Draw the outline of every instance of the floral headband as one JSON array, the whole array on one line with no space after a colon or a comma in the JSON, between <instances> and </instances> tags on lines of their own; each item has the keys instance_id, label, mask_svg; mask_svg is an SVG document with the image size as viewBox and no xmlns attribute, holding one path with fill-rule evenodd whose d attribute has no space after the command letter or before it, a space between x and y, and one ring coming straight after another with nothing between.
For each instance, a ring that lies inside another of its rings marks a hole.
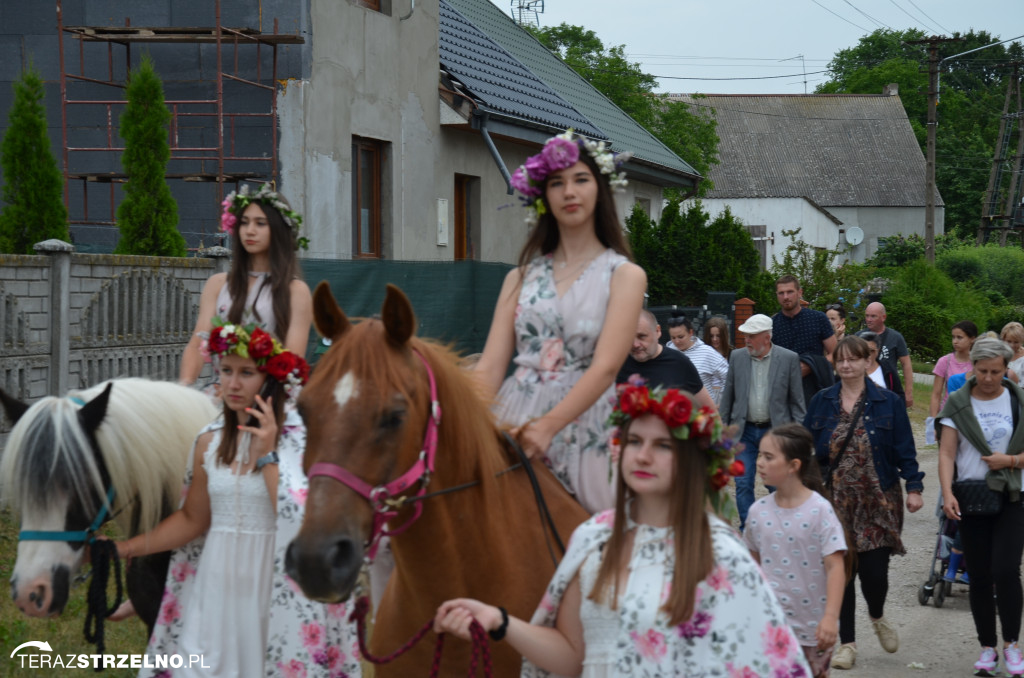
<instances>
[{"instance_id":1,"label":"floral headband","mask_svg":"<svg viewBox=\"0 0 1024 678\"><path fill-rule=\"evenodd\" d=\"M219 317L213 317L213 326L209 338L201 343L200 350L208 362L212 355L222 356L232 354L252 360L257 364L257 369L282 383L290 395L292 388L305 384L309 376L310 368L304 358L284 348L280 342L267 332L255 325L238 325L226 323Z\"/></svg>"},{"instance_id":2,"label":"floral headband","mask_svg":"<svg viewBox=\"0 0 1024 678\"><path fill-rule=\"evenodd\" d=\"M707 471L709 481L708 494L710 502L715 511L730 520L736 511L732 498L725 489L730 477L742 476L744 472L744 462L734 458L735 441L725 435L721 417L713 409L706 407L696 408L691 398L677 389L648 389L641 378L635 376L630 378L629 382L618 387L618 398L614 409L609 418L609 424L623 428L631 421L647 414L654 414L664 421L673 437L682 440L706 440L706 446L701 446L709 455Z\"/></svg>"},{"instance_id":3,"label":"floral headband","mask_svg":"<svg viewBox=\"0 0 1024 678\"><path fill-rule=\"evenodd\" d=\"M532 225L547 211L542 199L545 179L553 172L563 170L578 162L581 150L586 150L594 161L602 174L606 175L613 189L623 189L628 183L624 172L617 172L618 168L631 157L631 153L614 154L603 141L598 142L582 137L574 137L573 130L569 129L562 134L548 139L540 153L530 157L512 175L510 184L522 194L521 199L530 212L526 221Z\"/></svg>"},{"instance_id":4,"label":"floral headband","mask_svg":"<svg viewBox=\"0 0 1024 678\"><path fill-rule=\"evenodd\" d=\"M273 190L270 183L263 183L255 193L250 192L250 188L248 184L242 186L241 190L230 193L221 204L223 209L220 219L222 232L233 232L237 225L240 216L249 205L257 202L274 208L280 213L285 223L298 234L302 221L302 216L297 212L291 209L278 193ZM309 240L304 237L297 237L297 247L304 249L308 249Z\"/></svg>"}]
</instances>

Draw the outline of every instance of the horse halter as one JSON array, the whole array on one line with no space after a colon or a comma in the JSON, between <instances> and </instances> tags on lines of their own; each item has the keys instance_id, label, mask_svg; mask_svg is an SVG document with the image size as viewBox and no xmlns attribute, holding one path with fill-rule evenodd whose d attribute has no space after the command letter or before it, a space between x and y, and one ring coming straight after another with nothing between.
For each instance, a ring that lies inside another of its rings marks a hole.
<instances>
[{"instance_id":1,"label":"horse halter","mask_svg":"<svg viewBox=\"0 0 1024 678\"><path fill-rule=\"evenodd\" d=\"M33 530L20 530L19 535L19 540L32 541L65 541L75 543L85 543L90 544L96 541L95 534L106 521L108 517L109 508L112 507L115 494L115 488L111 486L107 493L106 501L101 507L92 523L87 529L78 531L55 531Z\"/></svg>"},{"instance_id":2,"label":"horse halter","mask_svg":"<svg viewBox=\"0 0 1024 678\"><path fill-rule=\"evenodd\" d=\"M430 411L423 443L418 459L409 470L391 482L373 487L347 470L333 463L322 462L312 465L307 475L309 479L319 476L329 477L348 487L364 498L368 500L374 512L374 517L370 537L364 545L367 563L374 560L381 536L393 536L406 531L422 515L423 505L417 499L424 496L435 467L435 461L438 443L438 429L441 419L441 408L439 403L435 376L429 364L419 351L412 349L426 369L430 388ZM396 516L406 503L413 503L413 515L399 527L392 529L387 528L388 521ZM415 495L398 496L418 482L419 487Z\"/></svg>"}]
</instances>

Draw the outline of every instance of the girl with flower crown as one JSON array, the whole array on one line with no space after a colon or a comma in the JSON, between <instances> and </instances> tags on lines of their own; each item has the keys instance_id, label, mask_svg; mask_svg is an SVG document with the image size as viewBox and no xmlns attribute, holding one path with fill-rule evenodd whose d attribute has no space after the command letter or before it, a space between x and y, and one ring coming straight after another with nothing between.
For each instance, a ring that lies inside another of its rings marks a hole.
<instances>
[{"instance_id":1,"label":"girl with flower crown","mask_svg":"<svg viewBox=\"0 0 1024 678\"><path fill-rule=\"evenodd\" d=\"M129 558L173 549L161 610L147 652L154 655L202 655L202 666L186 666L158 673L144 668L140 676L304 676L324 678L360 675L355 636L347 622L346 605L325 605L307 600L284 572L284 550L301 525L306 487L302 464L306 432L294 408L285 408L285 402L308 377L309 365L257 326L226 324L214 317L209 342L210 353L217 355L224 414L202 430L194 445L181 507L148 533L117 543L120 557Z\"/></svg>"},{"instance_id":2,"label":"girl with flower crown","mask_svg":"<svg viewBox=\"0 0 1024 678\"><path fill-rule=\"evenodd\" d=\"M254 193L247 186L228 195L222 203L221 230L230 234L232 258L230 271L210 276L202 291L196 325L193 335L182 356L178 381L190 385L198 378L204 359L202 342L212 328L212 317L218 316L237 324L255 323L282 341L291 352L304 357L312 320L312 300L308 285L301 279L296 251L297 247L305 247L307 240L297 235L303 218L290 208L286 200L268 184L264 184Z\"/></svg>"},{"instance_id":3,"label":"girl with flower crown","mask_svg":"<svg viewBox=\"0 0 1024 678\"><path fill-rule=\"evenodd\" d=\"M564 485L591 513L611 507L613 496L605 421L611 410L613 380L629 352L647 281L643 270L629 260L630 251L615 209L611 186L626 182L615 166L622 160L600 143L575 138L571 130L547 141L542 152L530 158L514 173L512 185L519 190L529 210L532 229L521 252L518 267L507 275L500 293L485 348L476 368L486 396L495 400L498 419L515 430L528 456L541 456ZM515 373L503 382L510 358L516 363Z\"/></svg>"},{"instance_id":4,"label":"girl with flower crown","mask_svg":"<svg viewBox=\"0 0 1024 678\"><path fill-rule=\"evenodd\" d=\"M524 658L522 676L581 675L587 678L618 676L716 676L744 678L763 676L810 677L805 658L780 606L739 536L717 515L731 504L726 488L730 476L743 471L733 457L733 442L724 437L719 414L708 408L698 408L689 395L674 389L652 391L636 383L622 386L612 421L621 427L621 451L615 508L598 514L576 529L548 590L530 622L509 617L502 608L462 598L442 603L435 617L435 630L469 638L469 626L474 619L495 639L506 639Z\"/></svg>"}]
</instances>

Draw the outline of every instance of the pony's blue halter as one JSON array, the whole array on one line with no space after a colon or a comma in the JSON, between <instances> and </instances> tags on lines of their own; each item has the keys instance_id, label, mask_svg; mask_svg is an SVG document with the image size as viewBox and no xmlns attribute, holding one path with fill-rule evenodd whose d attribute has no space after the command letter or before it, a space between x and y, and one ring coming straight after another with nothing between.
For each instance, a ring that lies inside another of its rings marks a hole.
<instances>
[{"instance_id":1,"label":"pony's blue halter","mask_svg":"<svg viewBox=\"0 0 1024 678\"><path fill-rule=\"evenodd\" d=\"M57 531L23 530L19 532L19 540L58 541L64 541L78 543L92 543L96 541L95 532L106 522L108 514L108 507L112 506L115 495L115 490L112 486L107 492L107 500L100 509L92 524L86 530L74 531Z\"/></svg>"},{"instance_id":2,"label":"pony's blue halter","mask_svg":"<svg viewBox=\"0 0 1024 678\"><path fill-rule=\"evenodd\" d=\"M57 531L23 530L19 532L19 540L48 541L64 541L76 543L92 543L96 541L94 534L106 521L115 496L115 489L112 485L107 493L107 500L101 507L93 522L86 530L76 531ZM84 406L85 402L81 398L69 396L70 400L80 406Z\"/></svg>"}]
</instances>

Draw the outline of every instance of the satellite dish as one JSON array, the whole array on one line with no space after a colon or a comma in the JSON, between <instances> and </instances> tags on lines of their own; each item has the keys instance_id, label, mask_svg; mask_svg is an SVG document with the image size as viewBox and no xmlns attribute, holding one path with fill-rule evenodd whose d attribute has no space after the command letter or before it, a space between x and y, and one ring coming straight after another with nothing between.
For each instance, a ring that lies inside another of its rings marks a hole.
<instances>
[{"instance_id":1,"label":"satellite dish","mask_svg":"<svg viewBox=\"0 0 1024 678\"><path fill-rule=\"evenodd\" d=\"M854 226L846 229L846 240L849 245L855 246L863 242L864 236L863 230L860 227Z\"/></svg>"}]
</instances>

